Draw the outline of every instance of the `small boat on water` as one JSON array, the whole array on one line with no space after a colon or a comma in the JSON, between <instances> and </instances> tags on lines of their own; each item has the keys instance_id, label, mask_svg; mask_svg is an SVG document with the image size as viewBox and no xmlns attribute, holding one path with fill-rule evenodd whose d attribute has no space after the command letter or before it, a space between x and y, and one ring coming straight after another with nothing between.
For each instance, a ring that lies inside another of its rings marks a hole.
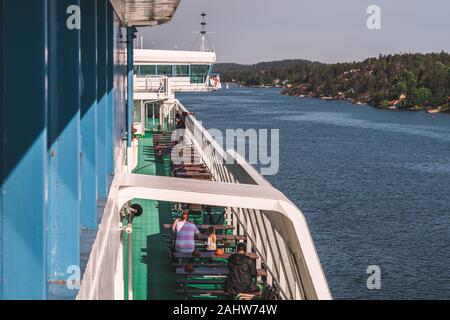
<instances>
[{"instance_id":1,"label":"small boat on water","mask_svg":"<svg viewBox=\"0 0 450 320\"><path fill-rule=\"evenodd\" d=\"M440 108L429 108L431 109L427 109L426 112L430 114L434 114L439 113L441 112Z\"/></svg>"}]
</instances>

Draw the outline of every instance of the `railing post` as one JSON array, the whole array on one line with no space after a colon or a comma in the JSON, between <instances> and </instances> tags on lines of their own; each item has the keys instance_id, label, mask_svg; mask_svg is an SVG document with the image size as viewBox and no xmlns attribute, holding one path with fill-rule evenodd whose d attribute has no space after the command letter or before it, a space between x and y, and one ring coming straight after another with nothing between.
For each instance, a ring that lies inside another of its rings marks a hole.
<instances>
[{"instance_id":1,"label":"railing post","mask_svg":"<svg viewBox=\"0 0 450 320\"><path fill-rule=\"evenodd\" d=\"M228 225L232 225L234 228L232 230L233 235L236 235L237 229L236 231L237 227L235 221L235 216L234 218L235 213L228 207L225 208L224 216L225 222Z\"/></svg>"},{"instance_id":2,"label":"railing post","mask_svg":"<svg viewBox=\"0 0 450 320\"><path fill-rule=\"evenodd\" d=\"M261 258L256 260L256 265L257 269L260 269L262 265L262 261L263 257L259 257ZM260 240L259 233L258 236L255 238L257 239L255 245L254 243L255 248L257 248L261 246L262 242Z\"/></svg>"},{"instance_id":3,"label":"railing post","mask_svg":"<svg viewBox=\"0 0 450 320\"><path fill-rule=\"evenodd\" d=\"M282 289L286 292L287 291L286 288L287 283L286 282L286 277L285 272L283 266L284 261L282 259L278 261L279 265L279 284Z\"/></svg>"},{"instance_id":4,"label":"railing post","mask_svg":"<svg viewBox=\"0 0 450 320\"><path fill-rule=\"evenodd\" d=\"M268 240L266 243L266 253L267 251L266 258L266 263L269 269L273 270L274 265L273 264L273 258L272 254L270 250L270 243ZM271 273L268 273L268 275L267 280L268 284L272 284L273 278Z\"/></svg>"}]
</instances>

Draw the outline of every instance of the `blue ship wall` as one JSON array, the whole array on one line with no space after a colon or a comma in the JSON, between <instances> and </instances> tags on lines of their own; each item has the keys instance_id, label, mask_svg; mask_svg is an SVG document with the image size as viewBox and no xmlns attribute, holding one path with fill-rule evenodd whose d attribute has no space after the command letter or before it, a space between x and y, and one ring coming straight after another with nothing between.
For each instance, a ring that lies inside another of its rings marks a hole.
<instances>
[{"instance_id":1,"label":"blue ship wall","mask_svg":"<svg viewBox=\"0 0 450 320\"><path fill-rule=\"evenodd\" d=\"M0 0L0 89L0 299L69 299L75 297L77 290L67 288L66 283L77 271L80 261L80 228L96 229L98 224L97 206L107 195L122 135L125 130L125 45L125 31L107 0ZM67 22L75 12L67 9L71 6L81 7L81 28L69 29Z\"/></svg>"}]
</instances>

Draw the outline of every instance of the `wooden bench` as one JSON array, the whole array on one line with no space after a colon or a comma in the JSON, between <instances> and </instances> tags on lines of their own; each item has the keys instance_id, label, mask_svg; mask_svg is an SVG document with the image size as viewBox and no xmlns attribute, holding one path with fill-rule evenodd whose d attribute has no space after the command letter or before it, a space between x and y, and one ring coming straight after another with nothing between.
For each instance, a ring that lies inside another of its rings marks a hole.
<instances>
[{"instance_id":1,"label":"wooden bench","mask_svg":"<svg viewBox=\"0 0 450 320\"><path fill-rule=\"evenodd\" d=\"M184 278L180 279L175 279L175 286L184 288L185 287L191 285L204 285L206 284L216 286L223 286L223 282L224 283L226 278L224 277L220 277L218 278L214 278L194 279L189 279Z\"/></svg>"},{"instance_id":2,"label":"wooden bench","mask_svg":"<svg viewBox=\"0 0 450 320\"><path fill-rule=\"evenodd\" d=\"M226 261L222 261L224 262L204 263L199 262L191 264L195 267L193 268L200 267L204 267L213 268L222 267L226 266ZM184 267L186 263L178 262L174 262L176 263L172 263L172 267L178 268L179 267Z\"/></svg>"},{"instance_id":3,"label":"wooden bench","mask_svg":"<svg viewBox=\"0 0 450 320\"><path fill-rule=\"evenodd\" d=\"M171 138L172 134L172 132L165 132L161 133L154 133L153 136L154 139L166 138L168 138L166 137Z\"/></svg>"},{"instance_id":4,"label":"wooden bench","mask_svg":"<svg viewBox=\"0 0 450 320\"><path fill-rule=\"evenodd\" d=\"M218 234L216 235L217 241L244 241L248 238L244 235L222 235ZM208 236L206 235L201 235L201 238L195 238L195 240L203 240L203 241L207 240ZM175 234L176 233L170 233L168 238L171 240L175 240L176 239Z\"/></svg>"},{"instance_id":5,"label":"wooden bench","mask_svg":"<svg viewBox=\"0 0 450 320\"><path fill-rule=\"evenodd\" d=\"M217 244L217 248L224 249L231 249L235 248L235 243L233 242L229 242L223 241L225 242L218 242ZM204 252L206 251L207 245L204 241L200 241L195 243L195 247L197 251ZM172 251L174 250L174 240L170 239L166 239L164 240L167 244L167 248Z\"/></svg>"},{"instance_id":6,"label":"wooden bench","mask_svg":"<svg viewBox=\"0 0 450 320\"><path fill-rule=\"evenodd\" d=\"M169 143L156 143L158 144L154 145L154 149L163 148L172 148L173 146L173 144Z\"/></svg>"},{"instance_id":7,"label":"wooden bench","mask_svg":"<svg viewBox=\"0 0 450 320\"><path fill-rule=\"evenodd\" d=\"M193 170L182 170L178 171L172 171L173 175L173 176L180 177L186 176L189 177L198 177L200 176L205 177L209 177L211 176L210 173L205 170L191 171Z\"/></svg>"},{"instance_id":8,"label":"wooden bench","mask_svg":"<svg viewBox=\"0 0 450 320\"><path fill-rule=\"evenodd\" d=\"M194 256L190 253L172 252L172 256L177 259L200 259L198 258L207 259L217 258L220 259L228 259L233 253L225 253L222 255L216 255L215 252L207 251L205 252L200 252L200 256ZM253 259L257 259L259 258L257 254L253 253L247 253L248 256Z\"/></svg>"},{"instance_id":9,"label":"wooden bench","mask_svg":"<svg viewBox=\"0 0 450 320\"><path fill-rule=\"evenodd\" d=\"M180 267L176 268L176 275L178 276L182 276L186 277L191 276L227 276L229 273L229 269L226 267L219 267L215 268L201 267L194 268L194 270L186 271L184 267ZM263 269L257 269L257 276L266 277L267 275L267 271Z\"/></svg>"},{"instance_id":10,"label":"wooden bench","mask_svg":"<svg viewBox=\"0 0 450 320\"><path fill-rule=\"evenodd\" d=\"M167 139L171 140L170 137L171 136L167 136L160 134L154 134L153 136L153 140L156 141L160 141L166 139L167 141Z\"/></svg>"},{"instance_id":11,"label":"wooden bench","mask_svg":"<svg viewBox=\"0 0 450 320\"><path fill-rule=\"evenodd\" d=\"M177 293L182 293L186 295L191 294L190 290L195 290L195 288L190 288L190 287L198 285L207 285L216 287L213 289L196 289L199 290L203 290L199 293L201 294L205 294L212 293L214 292L204 292L204 290L221 290L222 292L223 284L225 280L223 276L222 278L208 279L209 278L203 279L176 279L175 282L176 287L179 287L176 290Z\"/></svg>"},{"instance_id":12,"label":"wooden bench","mask_svg":"<svg viewBox=\"0 0 450 320\"><path fill-rule=\"evenodd\" d=\"M225 292L223 290L213 289L198 289L185 288L181 289L176 289L175 292L177 293L181 293L187 295L209 296L226 296Z\"/></svg>"},{"instance_id":13,"label":"wooden bench","mask_svg":"<svg viewBox=\"0 0 450 320\"><path fill-rule=\"evenodd\" d=\"M230 225L218 225L200 224L202 225L197 225L197 228L201 230L208 230L211 226L215 228L215 230L230 230L235 228L234 226ZM172 224L163 224L163 228L166 229L170 229L172 228Z\"/></svg>"},{"instance_id":14,"label":"wooden bench","mask_svg":"<svg viewBox=\"0 0 450 320\"><path fill-rule=\"evenodd\" d=\"M199 284L205 284L220 285L224 283L225 279L225 277L220 277L222 278L215 278L191 279L175 279L175 284L179 285L190 284L194 285Z\"/></svg>"},{"instance_id":15,"label":"wooden bench","mask_svg":"<svg viewBox=\"0 0 450 320\"><path fill-rule=\"evenodd\" d=\"M215 289L200 289L184 287L183 289L175 289L176 293L181 293L186 295L195 296L227 296L227 294L223 291L225 290ZM255 297L258 297L262 294L259 292L255 292L253 293L242 293L238 295L238 300L251 300Z\"/></svg>"},{"instance_id":16,"label":"wooden bench","mask_svg":"<svg viewBox=\"0 0 450 320\"><path fill-rule=\"evenodd\" d=\"M203 164L194 164L190 163L174 164L172 162L171 167L174 168L205 168L207 167Z\"/></svg>"},{"instance_id":17,"label":"wooden bench","mask_svg":"<svg viewBox=\"0 0 450 320\"><path fill-rule=\"evenodd\" d=\"M177 174L193 174L204 173L208 173L208 171L204 168L187 169L183 168L177 168L179 169L175 169L171 172L173 172Z\"/></svg>"}]
</instances>

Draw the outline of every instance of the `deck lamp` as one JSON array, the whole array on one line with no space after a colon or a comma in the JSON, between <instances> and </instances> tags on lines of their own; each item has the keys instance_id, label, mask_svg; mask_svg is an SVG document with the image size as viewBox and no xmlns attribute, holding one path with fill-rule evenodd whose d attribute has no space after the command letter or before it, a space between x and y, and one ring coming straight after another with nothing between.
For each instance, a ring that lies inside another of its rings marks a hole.
<instances>
[{"instance_id":1,"label":"deck lamp","mask_svg":"<svg viewBox=\"0 0 450 320\"><path fill-rule=\"evenodd\" d=\"M121 214L119 225L120 230L124 231L129 234L133 233L132 232L132 224L135 217L137 217L141 216L143 212L143 208L139 204L135 203L134 204L126 203L122 208L120 211L120 216ZM126 218L127 222L127 226L125 228L123 222Z\"/></svg>"}]
</instances>

